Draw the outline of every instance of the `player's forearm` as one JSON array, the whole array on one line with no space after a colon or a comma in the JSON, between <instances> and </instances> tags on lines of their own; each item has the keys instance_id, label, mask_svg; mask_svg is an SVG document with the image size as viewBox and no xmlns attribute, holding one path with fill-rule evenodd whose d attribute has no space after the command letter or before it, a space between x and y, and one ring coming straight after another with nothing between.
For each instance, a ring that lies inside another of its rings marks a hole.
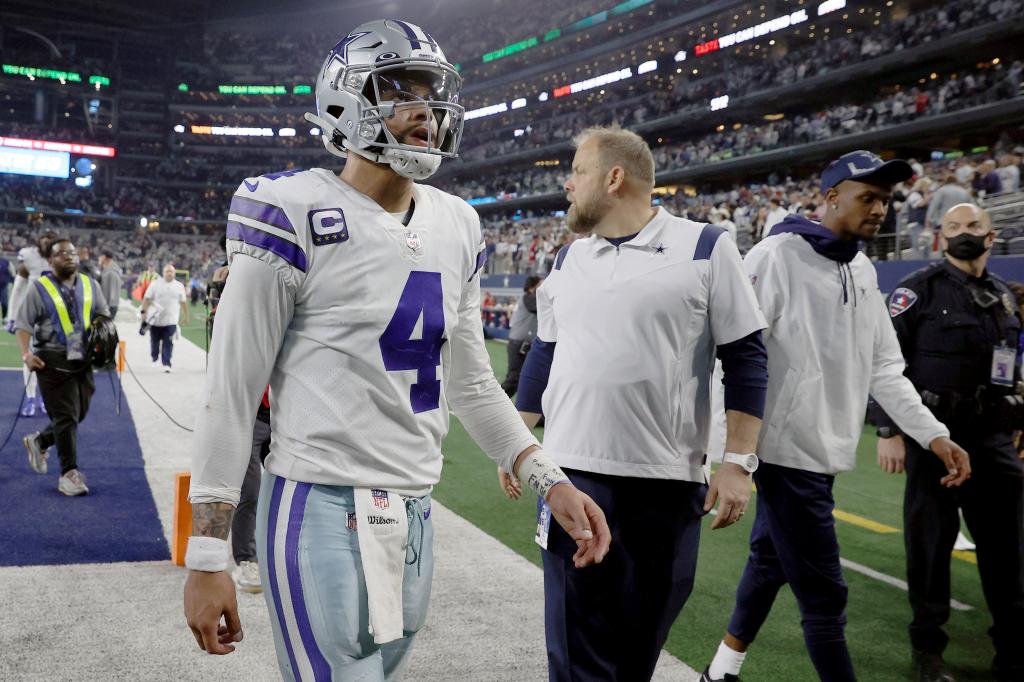
<instances>
[{"instance_id":1,"label":"player's forearm","mask_svg":"<svg viewBox=\"0 0 1024 682\"><path fill-rule=\"evenodd\" d=\"M726 452L745 454L755 452L759 434L762 424L762 420L753 415L736 410L726 410L727 429L726 440Z\"/></svg>"},{"instance_id":2,"label":"player's forearm","mask_svg":"<svg viewBox=\"0 0 1024 682\"><path fill-rule=\"evenodd\" d=\"M16 332L16 337L20 347L22 356L29 352L31 339L30 334L26 331L22 329L18 329Z\"/></svg>"},{"instance_id":3,"label":"player's forearm","mask_svg":"<svg viewBox=\"0 0 1024 682\"><path fill-rule=\"evenodd\" d=\"M197 503L192 505L192 517L193 523L192 536L211 537L223 540L227 540L230 530L234 506L228 503Z\"/></svg>"}]
</instances>

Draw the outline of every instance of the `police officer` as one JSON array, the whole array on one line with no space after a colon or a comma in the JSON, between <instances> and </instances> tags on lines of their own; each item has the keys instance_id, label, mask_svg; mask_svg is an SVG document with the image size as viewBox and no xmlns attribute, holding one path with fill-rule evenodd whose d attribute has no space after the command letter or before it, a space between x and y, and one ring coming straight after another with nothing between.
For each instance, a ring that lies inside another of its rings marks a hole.
<instances>
[{"instance_id":1,"label":"police officer","mask_svg":"<svg viewBox=\"0 0 1024 682\"><path fill-rule=\"evenodd\" d=\"M16 315L16 332L25 364L37 374L40 388L51 422L43 431L28 435L24 439L30 465L37 473L46 474L48 448L55 443L62 468L57 490L70 497L89 493L85 477L77 468L77 425L85 418L95 386L87 352L88 332L98 316L110 316L99 282L78 272L79 255L68 238L58 238L47 245L44 253L50 268L30 288Z\"/></svg>"},{"instance_id":2,"label":"police officer","mask_svg":"<svg viewBox=\"0 0 1024 682\"><path fill-rule=\"evenodd\" d=\"M972 476L962 487L950 489L937 484L943 472L940 462L909 439L903 438L889 418L874 404L871 410L874 423L879 426L878 462L889 473L907 472L904 516L909 594L914 619L909 626L916 680L949 682L954 679L941 659L948 640L942 628L950 614L950 556L959 527L958 506L976 542L979 572L993 624L989 632L995 646L994 677L1001 681L1024 681L1024 548L1024 467L1014 448L1011 434L1024 426L1015 383L1021 378L1017 350L1021 325L1013 295L1005 283L985 269L996 236L985 210L970 204L958 204L943 216L940 235L946 258L903 279L889 297L888 308L907 363L906 373L936 416L951 429L951 437L971 452Z\"/></svg>"}]
</instances>

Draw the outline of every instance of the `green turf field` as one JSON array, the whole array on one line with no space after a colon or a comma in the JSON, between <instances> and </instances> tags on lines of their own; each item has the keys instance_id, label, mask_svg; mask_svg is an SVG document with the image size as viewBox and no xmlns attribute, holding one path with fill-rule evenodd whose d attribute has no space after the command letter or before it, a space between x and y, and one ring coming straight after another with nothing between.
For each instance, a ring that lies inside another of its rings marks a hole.
<instances>
[{"instance_id":1,"label":"green turf field","mask_svg":"<svg viewBox=\"0 0 1024 682\"><path fill-rule=\"evenodd\" d=\"M859 448L859 469L839 476L835 489L838 513L837 525L844 558L901 580L905 575L901 512L903 477L884 474L874 462L874 436L867 430ZM456 419L444 446L446 457L442 479L435 491L436 499L538 565L540 551L533 543L535 501L528 494L517 502L508 501L497 488L495 467L472 442ZM706 522L694 592L670 635L666 649L701 671L713 654L731 613L734 591L745 560L752 514L732 528L711 532ZM846 577L850 587L847 634L859 679L871 682L910 679L909 642L905 626L911 615L905 591L847 568ZM946 657L960 681L988 680L992 648L985 632L990 624L972 554L953 559L953 598L974 608L968 612L953 610L949 630L953 637ZM795 682L817 680L803 646L799 614L790 592L785 589L744 666L744 679ZM183 325L183 335L203 347L205 336L205 308L192 307L189 325ZM21 365L14 337L3 333L0 337L0 366L13 367ZM496 375L501 378L506 370L505 346L491 341L488 345Z\"/></svg>"}]
</instances>

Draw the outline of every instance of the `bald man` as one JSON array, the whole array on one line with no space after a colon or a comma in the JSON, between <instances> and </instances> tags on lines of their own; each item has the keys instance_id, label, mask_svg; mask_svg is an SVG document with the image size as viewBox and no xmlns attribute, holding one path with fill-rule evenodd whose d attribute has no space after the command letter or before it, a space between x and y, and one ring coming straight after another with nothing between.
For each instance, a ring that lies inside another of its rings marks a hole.
<instances>
[{"instance_id":1,"label":"bald man","mask_svg":"<svg viewBox=\"0 0 1024 682\"><path fill-rule=\"evenodd\" d=\"M907 365L906 373L938 419L949 427L952 438L971 453L972 477L961 488L947 489L938 484L942 463L902 434L876 404L872 406L872 418L879 428L878 463L887 473L906 473L904 519L909 595L913 613L910 631L916 680L948 682L955 679L941 658L949 638L942 628L950 614L950 556L959 528L958 506L976 543L979 573L994 626L989 630L995 649L993 676L998 681L1024 680L1024 556L1024 466L1013 446L1012 433L1024 426L1024 416L1016 386L1021 377L1017 350L1021 323L1014 297L1006 283L986 269L996 236L986 211L971 204L956 204L943 215L940 235L945 259L903 279L889 297L888 307Z\"/></svg>"}]
</instances>

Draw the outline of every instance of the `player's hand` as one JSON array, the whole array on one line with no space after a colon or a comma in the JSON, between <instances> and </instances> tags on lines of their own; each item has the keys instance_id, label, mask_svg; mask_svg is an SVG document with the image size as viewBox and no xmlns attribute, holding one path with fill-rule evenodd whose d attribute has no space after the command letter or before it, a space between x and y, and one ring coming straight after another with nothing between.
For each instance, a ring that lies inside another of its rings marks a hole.
<instances>
[{"instance_id":1,"label":"player's hand","mask_svg":"<svg viewBox=\"0 0 1024 682\"><path fill-rule=\"evenodd\" d=\"M5 324L5 328L8 333L12 334L16 334L16 321L13 319L8 319Z\"/></svg>"},{"instance_id":2,"label":"player's hand","mask_svg":"<svg viewBox=\"0 0 1024 682\"><path fill-rule=\"evenodd\" d=\"M522 493L522 488L521 483L517 477L508 473L500 465L497 469L498 475L499 485L507 497L512 500L518 500Z\"/></svg>"},{"instance_id":3,"label":"player's hand","mask_svg":"<svg viewBox=\"0 0 1024 682\"><path fill-rule=\"evenodd\" d=\"M877 459L880 468L888 473L893 474L904 473L905 469L906 450L905 443L902 436L898 435L890 438L878 438L876 447Z\"/></svg>"},{"instance_id":4,"label":"player's hand","mask_svg":"<svg viewBox=\"0 0 1024 682\"><path fill-rule=\"evenodd\" d=\"M929 447L942 461L949 473L940 480L941 484L949 488L959 486L971 476L971 468L968 453L947 437L940 437L931 441Z\"/></svg>"},{"instance_id":5,"label":"player's hand","mask_svg":"<svg viewBox=\"0 0 1024 682\"><path fill-rule=\"evenodd\" d=\"M704 512L710 512L717 500L719 504L718 513L711 526L712 530L724 528L737 522L745 513L752 491L751 475L739 465L729 462L721 464L713 475L706 497L704 507Z\"/></svg>"},{"instance_id":6,"label":"player's hand","mask_svg":"<svg viewBox=\"0 0 1024 682\"><path fill-rule=\"evenodd\" d=\"M604 513L593 500L570 483L566 482L555 485L548 493L547 502L555 519L577 544L577 552L573 555L574 564L578 569L594 563L600 563L608 552L611 540L611 534Z\"/></svg>"},{"instance_id":7,"label":"player's hand","mask_svg":"<svg viewBox=\"0 0 1024 682\"><path fill-rule=\"evenodd\" d=\"M184 589L184 608L186 620L200 648L209 653L221 655L228 654L235 650L233 643L242 641L243 634L238 612L234 582L227 571L209 572L190 570ZM224 623L220 622L223 615Z\"/></svg>"},{"instance_id":8,"label":"player's hand","mask_svg":"<svg viewBox=\"0 0 1024 682\"><path fill-rule=\"evenodd\" d=\"M24 360L26 366L32 371L40 370L45 368L45 362L35 354L29 353L27 357Z\"/></svg>"}]
</instances>

